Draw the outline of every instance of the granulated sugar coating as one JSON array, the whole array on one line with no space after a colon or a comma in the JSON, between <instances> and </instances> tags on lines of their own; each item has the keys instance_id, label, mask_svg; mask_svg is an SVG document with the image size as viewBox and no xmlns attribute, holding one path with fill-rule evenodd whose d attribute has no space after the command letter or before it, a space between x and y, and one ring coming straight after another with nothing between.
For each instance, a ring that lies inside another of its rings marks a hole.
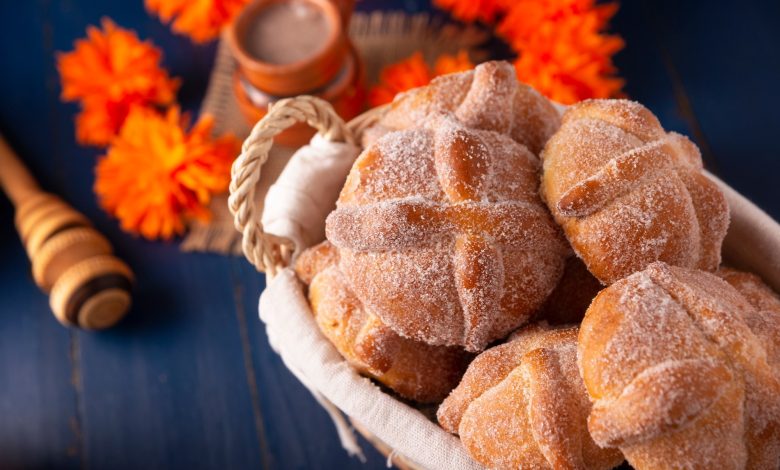
<instances>
[{"instance_id":1,"label":"granulated sugar coating","mask_svg":"<svg viewBox=\"0 0 780 470\"><path fill-rule=\"evenodd\" d=\"M563 228L575 251L599 280L607 285L644 268L658 259L674 265L714 271L720 263L720 248L728 226L729 214L725 198L715 184L703 175L701 157L695 145L679 134L665 132L653 115L639 103L623 100L588 100L571 107L564 115L562 127L548 142L542 154L543 164L542 194L555 219Z\"/></svg>"},{"instance_id":2,"label":"granulated sugar coating","mask_svg":"<svg viewBox=\"0 0 780 470\"><path fill-rule=\"evenodd\" d=\"M352 168L335 210L326 221L327 238L340 250L340 267L358 298L388 326L403 336L435 345L457 345L476 352L525 323L552 290L559 279L568 248L538 196L538 160L530 151L504 134L467 128L448 114L433 117L424 128L389 133L363 152Z\"/></svg>"},{"instance_id":3,"label":"granulated sugar coating","mask_svg":"<svg viewBox=\"0 0 780 470\"><path fill-rule=\"evenodd\" d=\"M510 469L524 468L535 469L584 468L596 470L614 468L624 459L618 449L600 449L588 435L586 420L591 407L576 365L577 328L552 329L544 323L536 323L523 328L512 336L508 342L485 351L472 362L459 385L441 405L437 414L440 423L445 430L458 434L469 453L476 460L489 468Z\"/></svg>"},{"instance_id":4,"label":"granulated sugar coating","mask_svg":"<svg viewBox=\"0 0 780 470\"><path fill-rule=\"evenodd\" d=\"M685 468L752 469L777 468L780 458L780 375L769 356L776 353L780 336L780 315L759 310L735 289L713 274L656 262L644 270L615 283L600 293L592 303L581 326L578 350L579 369L593 405L588 425L594 440L601 446L618 446L635 468Z\"/></svg>"},{"instance_id":5,"label":"granulated sugar coating","mask_svg":"<svg viewBox=\"0 0 780 470\"><path fill-rule=\"evenodd\" d=\"M759 276L751 273L742 272L729 268L721 267L715 274L722 278L742 294L759 313L747 317L750 329L762 339L767 355L767 360L777 376L780 377L780 329L775 326L780 324L780 300L773 290L766 285Z\"/></svg>"},{"instance_id":6,"label":"granulated sugar coating","mask_svg":"<svg viewBox=\"0 0 780 470\"><path fill-rule=\"evenodd\" d=\"M296 261L295 270L299 277L309 285L308 296L316 322L323 333L350 364L363 374L374 378L405 398L422 403L439 403L459 381L472 355L459 348L434 346L401 337L381 322L379 318L364 307L351 290L336 264L338 252L326 241L303 252Z\"/></svg>"},{"instance_id":7,"label":"granulated sugar coating","mask_svg":"<svg viewBox=\"0 0 780 470\"><path fill-rule=\"evenodd\" d=\"M495 131L509 135L517 142L524 145L537 155L549 137L558 129L560 122L559 114L549 101L531 87L517 81L514 67L506 61L482 62L475 70L438 77L426 86L410 90L397 96L388 110L376 125L366 131L362 145L368 146L387 132L423 126L432 116L443 113L452 114L462 123L472 128Z\"/></svg>"}]
</instances>

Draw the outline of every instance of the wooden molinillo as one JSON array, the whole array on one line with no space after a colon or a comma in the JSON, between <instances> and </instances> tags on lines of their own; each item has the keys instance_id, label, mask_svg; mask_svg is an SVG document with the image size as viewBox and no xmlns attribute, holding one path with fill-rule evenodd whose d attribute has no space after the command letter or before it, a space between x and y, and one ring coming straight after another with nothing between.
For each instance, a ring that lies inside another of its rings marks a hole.
<instances>
[{"instance_id":1,"label":"wooden molinillo","mask_svg":"<svg viewBox=\"0 0 780 470\"><path fill-rule=\"evenodd\" d=\"M87 329L100 329L110 327L125 315L131 303L130 291L134 275L126 264L114 256L112 248L107 239L93 228L87 218L54 195L43 191L0 134L0 185L15 206L15 224L32 264L33 277L37 285L50 296L50 306L56 317L62 324Z\"/></svg>"}]
</instances>

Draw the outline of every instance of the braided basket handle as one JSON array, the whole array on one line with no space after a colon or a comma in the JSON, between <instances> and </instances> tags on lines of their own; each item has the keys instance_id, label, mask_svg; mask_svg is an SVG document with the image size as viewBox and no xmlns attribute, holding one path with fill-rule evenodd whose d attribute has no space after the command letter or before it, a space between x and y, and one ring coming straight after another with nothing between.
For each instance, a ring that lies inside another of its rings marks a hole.
<instances>
[{"instance_id":1,"label":"braided basket handle","mask_svg":"<svg viewBox=\"0 0 780 470\"><path fill-rule=\"evenodd\" d=\"M228 204L233 217L236 229L242 233L242 248L246 257L258 270L272 276L289 264L294 245L288 238L265 233L255 201L256 186L260 178L262 167L268 159L274 136L295 124L303 122L317 129L322 136L329 141L355 143L355 138L353 133L328 102L314 96L299 96L281 100L272 105L267 113L254 127L242 146L242 152L232 165Z\"/></svg>"}]
</instances>

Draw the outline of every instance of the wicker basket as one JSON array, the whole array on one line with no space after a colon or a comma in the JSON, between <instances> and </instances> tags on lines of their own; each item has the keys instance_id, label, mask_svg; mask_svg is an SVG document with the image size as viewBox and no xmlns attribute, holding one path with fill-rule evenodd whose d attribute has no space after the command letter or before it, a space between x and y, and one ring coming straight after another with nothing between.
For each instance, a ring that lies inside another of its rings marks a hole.
<instances>
[{"instance_id":1,"label":"wicker basket","mask_svg":"<svg viewBox=\"0 0 780 470\"><path fill-rule=\"evenodd\" d=\"M242 145L242 152L233 165L230 189L229 208L234 217L235 226L242 234L242 249L246 258L270 280L282 269L290 265L293 245L291 241L265 232L255 203L257 199L255 193L263 165L267 160L275 136L286 129L299 123L308 124L329 140L339 142L359 143L363 132L381 117L386 107L373 108L346 123L337 115L329 103L313 96L301 96L282 100L274 104L264 118L258 122ZM394 453L392 448L377 438L356 421L350 420L353 427L383 455L397 467L403 470L418 470L418 466L399 454Z\"/></svg>"},{"instance_id":2,"label":"wicker basket","mask_svg":"<svg viewBox=\"0 0 780 470\"><path fill-rule=\"evenodd\" d=\"M265 117L257 123L242 145L242 153L233 164L230 188L229 207L234 219L236 229L242 233L242 248L246 257L258 270L273 278L280 269L290 265L292 242L288 239L265 233L255 203L255 190L261 174L262 167L267 161L274 137L290 127L300 123L305 123L316 129L322 136L331 141L358 144L363 132L380 118L386 107L373 108L347 123L340 118L329 103L319 98L305 95L278 101L269 110Z\"/></svg>"},{"instance_id":3,"label":"wicker basket","mask_svg":"<svg viewBox=\"0 0 780 470\"><path fill-rule=\"evenodd\" d=\"M246 258L261 272L265 272L270 282L280 271L291 263L293 245L291 241L265 232L255 202L255 190L263 165L267 159L275 135L296 123L305 122L315 128L327 139L338 142L359 143L364 131L381 117L386 108L375 108L346 123L336 114L328 103L314 97L302 96L279 101L260 122L256 124L250 135L243 144L242 153L233 165L229 204L236 227L243 235L242 246ZM737 268L751 271L761 276L775 291L780 291L780 225L749 201L720 180L709 174L724 193L731 209L731 223L723 248L725 262ZM351 420L355 428L384 455L389 457L396 466L403 469L416 469L422 467L394 452L392 448L370 433L355 420Z\"/></svg>"}]
</instances>

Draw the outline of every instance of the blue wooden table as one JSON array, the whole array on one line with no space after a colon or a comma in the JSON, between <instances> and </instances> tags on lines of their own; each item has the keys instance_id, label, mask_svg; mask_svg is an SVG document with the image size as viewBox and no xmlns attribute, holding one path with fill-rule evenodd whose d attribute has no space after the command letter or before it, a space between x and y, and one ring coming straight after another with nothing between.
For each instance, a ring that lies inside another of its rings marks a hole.
<instances>
[{"instance_id":1,"label":"blue wooden table","mask_svg":"<svg viewBox=\"0 0 780 470\"><path fill-rule=\"evenodd\" d=\"M257 317L257 298L265 282L243 259L200 254L182 254L175 243L152 243L127 235L98 208L91 188L96 151L74 144L73 118L77 107L59 102L59 84L54 64L55 51L72 49L72 42L105 15L151 39L165 50L165 64L174 76L184 77L179 99L189 110L196 110L205 90L215 45L194 46L145 13L141 1L5 0L0 5L0 130L24 158L46 188L57 193L89 216L133 268L138 278L133 311L117 328L99 333L86 333L62 328L49 313L47 298L34 287L26 259L12 224L12 210L8 201L0 197L0 468L369 468L384 468L385 460L366 444L368 463L347 458L325 413L287 371L270 348ZM780 218L777 177L780 172L780 2L723 0L719 1L626 0L612 25L626 39L627 49L616 57L630 96L648 105L668 128L690 135L701 147L708 167L776 218ZM417 12L431 7L415 0L373 2L363 0L358 9L393 8Z\"/></svg>"}]
</instances>

